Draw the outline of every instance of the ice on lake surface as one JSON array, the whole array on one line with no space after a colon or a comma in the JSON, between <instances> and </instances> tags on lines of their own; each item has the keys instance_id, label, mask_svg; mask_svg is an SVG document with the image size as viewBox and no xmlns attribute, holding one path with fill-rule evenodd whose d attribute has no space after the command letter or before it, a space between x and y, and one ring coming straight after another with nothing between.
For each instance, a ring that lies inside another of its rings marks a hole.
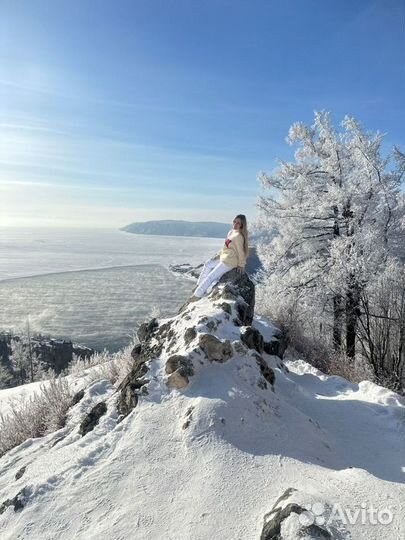
<instances>
[{"instance_id":1,"label":"ice on lake surface","mask_svg":"<svg viewBox=\"0 0 405 540\"><path fill-rule=\"evenodd\" d=\"M181 277L175 276L163 267L156 265L142 265L129 267L61 273L7 281L0 284L0 296L2 308L0 312L0 328L23 328L28 314L31 327L53 337L64 337L92 347L114 351L127 344L138 325L149 315L154 306L160 309L162 316L169 316L178 310L191 291L193 283Z\"/></svg>"},{"instance_id":2,"label":"ice on lake surface","mask_svg":"<svg viewBox=\"0 0 405 540\"><path fill-rule=\"evenodd\" d=\"M174 315L193 288L193 283L185 278L173 275L167 268L169 264L191 263L197 265L213 254L223 245L221 239L135 235L113 230L24 230L2 229L0 238L0 330L22 331L28 316L32 330L55 337L63 337L100 349L106 348L113 351L127 344L137 327L156 305L163 316Z\"/></svg>"},{"instance_id":3,"label":"ice on lake surface","mask_svg":"<svg viewBox=\"0 0 405 540\"><path fill-rule=\"evenodd\" d=\"M0 282L7 279L73 270L94 269L143 264L159 264L165 266L182 263L198 264L214 254L223 246L222 239L142 235L132 234L116 230L66 229L16 229L0 227Z\"/></svg>"}]
</instances>

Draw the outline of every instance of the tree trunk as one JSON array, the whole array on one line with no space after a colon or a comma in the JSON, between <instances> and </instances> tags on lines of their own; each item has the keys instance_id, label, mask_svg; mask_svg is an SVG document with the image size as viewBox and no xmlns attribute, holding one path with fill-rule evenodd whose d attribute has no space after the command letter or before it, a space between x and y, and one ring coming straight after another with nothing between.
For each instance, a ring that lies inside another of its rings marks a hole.
<instances>
[{"instance_id":1,"label":"tree trunk","mask_svg":"<svg viewBox=\"0 0 405 540\"><path fill-rule=\"evenodd\" d=\"M355 349L357 325L359 314L360 292L360 288L353 274L351 274L349 279L348 288L346 294L346 353L349 358L355 358Z\"/></svg>"},{"instance_id":2,"label":"tree trunk","mask_svg":"<svg viewBox=\"0 0 405 540\"><path fill-rule=\"evenodd\" d=\"M341 295L335 295L333 298L333 347L335 351L341 351L342 341L342 329L343 323L342 325L343 313L343 299Z\"/></svg>"},{"instance_id":3,"label":"tree trunk","mask_svg":"<svg viewBox=\"0 0 405 540\"><path fill-rule=\"evenodd\" d=\"M342 331L343 323L342 325L343 311L343 300L342 295L336 294L333 298L333 347L335 351L341 351L342 341ZM336 204L333 208L334 216L333 235L335 238L340 236L339 219L338 220L339 214L338 206Z\"/></svg>"}]
</instances>

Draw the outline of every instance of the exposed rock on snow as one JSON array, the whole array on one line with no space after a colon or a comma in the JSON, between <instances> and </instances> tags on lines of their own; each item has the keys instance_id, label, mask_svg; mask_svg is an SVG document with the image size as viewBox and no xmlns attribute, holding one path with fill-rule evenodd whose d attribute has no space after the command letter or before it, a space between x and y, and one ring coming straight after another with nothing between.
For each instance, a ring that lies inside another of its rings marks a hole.
<instances>
[{"instance_id":1,"label":"exposed rock on snow","mask_svg":"<svg viewBox=\"0 0 405 540\"><path fill-rule=\"evenodd\" d=\"M221 301L220 306L230 315L230 308L228 302L222 302L225 300L230 300L236 303L236 312L237 316L235 319L236 324L243 325L250 325L253 321L255 301L255 285L246 272L241 274L235 268L223 275L218 282L213 288L209 296L212 301ZM181 313L190 305L190 299L180 308L179 313ZM226 287L219 287L224 284Z\"/></svg>"},{"instance_id":2,"label":"exposed rock on snow","mask_svg":"<svg viewBox=\"0 0 405 540\"><path fill-rule=\"evenodd\" d=\"M192 341L196 338L197 334L197 333L194 327L190 327L192 328L187 328L184 335L184 341L186 345L189 345L191 341Z\"/></svg>"},{"instance_id":3,"label":"exposed rock on snow","mask_svg":"<svg viewBox=\"0 0 405 540\"><path fill-rule=\"evenodd\" d=\"M217 318L204 316L198 321L205 331L197 331L195 326L188 326L184 332L184 345L189 348L191 344L198 336L198 349L188 349L188 355L172 354L165 362L165 372L168 376L166 382L169 388L181 389L186 387L189 383L190 378L195 372L192 356L203 353L209 362L227 362L234 354L230 341L221 339L212 333L217 331L224 315L232 315L231 301L238 316L234 320L235 325L239 326L253 320L255 296L255 286L247 274L239 274L236 270L226 273L213 289L208 297L220 311ZM134 363L131 371L119 387L120 395L117 404L118 411L122 417L127 416L132 409L136 407L141 392L146 390L145 385L150 381L145 378L148 371L150 362L155 358L160 356L164 351L169 352L181 344L180 336L176 332L176 326L187 318L196 307L188 300L181 308L177 317L168 320L160 325L156 317L142 324L138 330L137 335L140 343L136 345L132 352ZM255 336L250 339L246 338L249 343L262 343L258 350L263 353L263 338L258 330L251 328L244 330L244 335ZM222 301L218 304L214 301L226 299L231 302ZM260 369L268 373L263 367L264 359Z\"/></svg>"},{"instance_id":4,"label":"exposed rock on snow","mask_svg":"<svg viewBox=\"0 0 405 540\"><path fill-rule=\"evenodd\" d=\"M271 341L264 341L263 347L265 352L270 355L279 356L277 357L283 358L288 345L288 338L281 331L277 331L273 337Z\"/></svg>"},{"instance_id":5,"label":"exposed rock on snow","mask_svg":"<svg viewBox=\"0 0 405 540\"><path fill-rule=\"evenodd\" d=\"M213 335L207 334L201 334L199 340L199 345L206 355L209 361L224 362L230 359L232 355L232 348L229 340L222 341Z\"/></svg>"},{"instance_id":6,"label":"exposed rock on snow","mask_svg":"<svg viewBox=\"0 0 405 540\"><path fill-rule=\"evenodd\" d=\"M8 499L3 502L0 507L0 514L4 513L8 507L13 507L14 512L18 512L24 508L26 501L29 498L30 492L29 488L24 487L21 491L16 494L12 499Z\"/></svg>"},{"instance_id":7,"label":"exposed rock on snow","mask_svg":"<svg viewBox=\"0 0 405 540\"><path fill-rule=\"evenodd\" d=\"M167 360L165 368L166 373L169 374L167 381L168 386L171 388L175 388L179 389L187 386L189 382L189 376L192 376L194 373L194 369L192 363L190 359L184 356L180 355L173 355Z\"/></svg>"},{"instance_id":8,"label":"exposed rock on snow","mask_svg":"<svg viewBox=\"0 0 405 540\"><path fill-rule=\"evenodd\" d=\"M241 331L241 338L242 342L246 344L248 348L253 349L260 353L262 353L264 349L264 341L263 337L259 331L255 328L249 326Z\"/></svg>"},{"instance_id":9,"label":"exposed rock on snow","mask_svg":"<svg viewBox=\"0 0 405 540\"><path fill-rule=\"evenodd\" d=\"M264 379L271 385L274 391L275 375L274 370L270 367L268 365L264 359L263 357L258 354L254 354L254 358L255 357L261 373ZM265 384L264 387L266 388Z\"/></svg>"},{"instance_id":10,"label":"exposed rock on snow","mask_svg":"<svg viewBox=\"0 0 405 540\"><path fill-rule=\"evenodd\" d=\"M143 349L141 343L135 346L132 352L132 356L134 359L134 363L129 374L124 379L121 383L118 389L119 396L117 402L117 409L122 419L130 413L137 405L139 392L145 385L148 381L145 377L148 370L147 363L151 358L150 354L147 352L146 345L144 345L145 349Z\"/></svg>"},{"instance_id":11,"label":"exposed rock on snow","mask_svg":"<svg viewBox=\"0 0 405 540\"><path fill-rule=\"evenodd\" d=\"M316 539L320 540L341 539L342 537L337 528L332 525L328 525L335 534L331 534L326 528L315 523L316 515L305 507L302 501L306 499L305 494L299 492L294 488L288 488L279 498L273 506L272 510L265 516L265 521L260 540L279 540L302 539L309 540ZM314 507L323 509L323 503L318 501Z\"/></svg>"},{"instance_id":12,"label":"exposed rock on snow","mask_svg":"<svg viewBox=\"0 0 405 540\"><path fill-rule=\"evenodd\" d=\"M106 403L103 400L95 405L85 417L80 424L79 433L83 436L94 429L94 428L98 423L100 418L106 413L107 409Z\"/></svg>"}]
</instances>

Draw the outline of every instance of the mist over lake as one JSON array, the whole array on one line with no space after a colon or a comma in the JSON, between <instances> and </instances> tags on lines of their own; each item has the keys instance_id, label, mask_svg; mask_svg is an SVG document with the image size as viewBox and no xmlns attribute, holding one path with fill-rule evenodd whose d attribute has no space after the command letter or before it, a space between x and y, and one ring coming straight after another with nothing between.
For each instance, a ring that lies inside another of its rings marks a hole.
<instances>
[{"instance_id":1,"label":"mist over lake","mask_svg":"<svg viewBox=\"0 0 405 540\"><path fill-rule=\"evenodd\" d=\"M129 342L136 328L153 310L159 309L163 316L173 314L189 294L194 283L167 270L170 264L190 263L199 264L218 250L222 244L222 239L136 235L114 230L10 229L1 230L0 243L0 330L22 331L28 318L32 331L70 339L98 349L116 350Z\"/></svg>"}]
</instances>

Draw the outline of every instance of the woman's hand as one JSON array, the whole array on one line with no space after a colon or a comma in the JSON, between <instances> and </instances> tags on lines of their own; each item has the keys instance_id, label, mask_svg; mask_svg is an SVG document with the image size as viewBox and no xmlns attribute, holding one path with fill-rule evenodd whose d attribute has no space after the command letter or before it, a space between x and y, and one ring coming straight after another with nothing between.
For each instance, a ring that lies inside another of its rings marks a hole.
<instances>
[{"instance_id":1,"label":"woman's hand","mask_svg":"<svg viewBox=\"0 0 405 540\"><path fill-rule=\"evenodd\" d=\"M243 274L244 272L244 268L239 266L238 265L237 270L239 274Z\"/></svg>"}]
</instances>

